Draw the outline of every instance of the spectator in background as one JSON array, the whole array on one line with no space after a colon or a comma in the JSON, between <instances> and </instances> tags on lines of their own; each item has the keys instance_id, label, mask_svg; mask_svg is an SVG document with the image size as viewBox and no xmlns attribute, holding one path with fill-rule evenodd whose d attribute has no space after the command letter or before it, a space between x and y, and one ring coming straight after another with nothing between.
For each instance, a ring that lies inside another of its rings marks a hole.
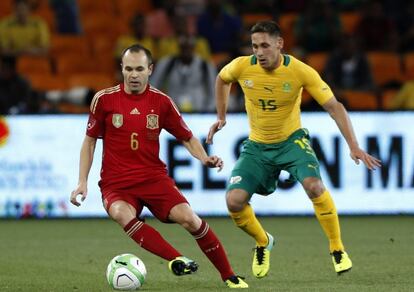
<instances>
[{"instance_id":1,"label":"spectator in background","mask_svg":"<svg viewBox=\"0 0 414 292\"><path fill-rule=\"evenodd\" d=\"M343 35L339 44L335 51L329 56L323 74L325 80L334 90L341 90L345 89L354 90L374 90L374 85L370 67L365 54L360 48L358 40L350 35Z\"/></svg>"},{"instance_id":2,"label":"spectator in background","mask_svg":"<svg viewBox=\"0 0 414 292\"><path fill-rule=\"evenodd\" d=\"M82 31L80 22L79 17L79 11L78 6L76 0L49 0L49 5L53 10L55 17L57 32L61 34L80 34Z\"/></svg>"},{"instance_id":3,"label":"spectator in background","mask_svg":"<svg viewBox=\"0 0 414 292\"><path fill-rule=\"evenodd\" d=\"M137 13L131 20L129 24L130 26L130 33L125 35L121 35L117 40L115 50L115 56L117 60L117 64L119 64L122 53L124 49L134 44L138 43L147 48L152 52L154 52L154 59L158 58L156 47L156 43L154 39L146 34L146 28L147 28L145 19L144 15Z\"/></svg>"},{"instance_id":4,"label":"spectator in background","mask_svg":"<svg viewBox=\"0 0 414 292\"><path fill-rule=\"evenodd\" d=\"M180 51L179 46L179 38L183 36L187 36L192 33L188 30L188 21L186 17L175 16L173 20L174 34L173 36L168 37L160 39L159 44L159 48L158 55L160 59L167 56L177 55ZM205 38L197 36L195 39L195 47L194 49L196 54L205 60L210 60L211 57L209 43Z\"/></svg>"},{"instance_id":5,"label":"spectator in background","mask_svg":"<svg viewBox=\"0 0 414 292\"><path fill-rule=\"evenodd\" d=\"M389 50L396 51L398 44L398 36L396 32L395 25L390 18L384 12L382 4L376 1L370 1L365 3L362 9L361 18L356 27L355 31L357 36L361 41L366 51L374 51Z\"/></svg>"},{"instance_id":6,"label":"spectator in background","mask_svg":"<svg viewBox=\"0 0 414 292\"><path fill-rule=\"evenodd\" d=\"M411 81L407 81L402 87L399 92L395 95L391 102L390 108L394 110L414 110L414 82L412 79Z\"/></svg>"},{"instance_id":7,"label":"spectator in background","mask_svg":"<svg viewBox=\"0 0 414 292\"><path fill-rule=\"evenodd\" d=\"M294 28L298 46L306 52L306 53L320 51L328 51L333 49L339 38L341 31L341 24L339 16L332 4L325 1L318 0L320 1L309 1L307 7L304 12L300 14Z\"/></svg>"},{"instance_id":8,"label":"spectator in background","mask_svg":"<svg viewBox=\"0 0 414 292\"><path fill-rule=\"evenodd\" d=\"M163 91L173 98L174 101L183 112L200 112L213 111L214 107L213 97L214 95L214 86L216 71L215 66L204 60L194 52L196 38L189 36L181 36L179 39L179 54L175 56L166 57L160 60L154 70L151 80L151 84Z\"/></svg>"},{"instance_id":9,"label":"spectator in background","mask_svg":"<svg viewBox=\"0 0 414 292\"><path fill-rule=\"evenodd\" d=\"M404 9L400 10L398 15L395 18L396 23L400 38L399 51L403 53L414 51L414 2L410 2Z\"/></svg>"},{"instance_id":10,"label":"spectator in background","mask_svg":"<svg viewBox=\"0 0 414 292\"><path fill-rule=\"evenodd\" d=\"M49 46L49 31L46 22L42 19L36 16L31 16L30 6L28 0L15 0L14 5L15 11L13 15L7 17L0 22L0 50L3 55L13 55L28 54L41 55L47 53Z\"/></svg>"},{"instance_id":11,"label":"spectator in background","mask_svg":"<svg viewBox=\"0 0 414 292\"><path fill-rule=\"evenodd\" d=\"M172 20L176 14L175 8L177 0L152 0L152 7L154 8L146 17L146 34L156 39L172 36L173 34L173 29Z\"/></svg>"},{"instance_id":12,"label":"spectator in background","mask_svg":"<svg viewBox=\"0 0 414 292\"><path fill-rule=\"evenodd\" d=\"M200 15L197 24L197 28L198 34L207 39L212 53L226 53L237 54L238 49L240 42L240 38L242 31L242 23L239 17L231 15L224 10L220 0L208 0L205 12Z\"/></svg>"},{"instance_id":13,"label":"spectator in background","mask_svg":"<svg viewBox=\"0 0 414 292\"><path fill-rule=\"evenodd\" d=\"M27 109L27 104L29 101L32 93L30 83L23 78L17 73L16 68L16 58L12 56L2 56L0 59L0 115L14 114L25 113Z\"/></svg>"}]
</instances>

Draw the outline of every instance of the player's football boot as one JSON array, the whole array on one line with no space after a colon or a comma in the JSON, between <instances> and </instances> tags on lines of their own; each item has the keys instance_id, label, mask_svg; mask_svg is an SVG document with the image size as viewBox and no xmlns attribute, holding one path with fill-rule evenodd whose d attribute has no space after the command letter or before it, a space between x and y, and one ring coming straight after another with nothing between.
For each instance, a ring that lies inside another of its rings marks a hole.
<instances>
[{"instance_id":1,"label":"player's football boot","mask_svg":"<svg viewBox=\"0 0 414 292\"><path fill-rule=\"evenodd\" d=\"M349 257L347 253L344 251L333 251L331 254L335 270L337 273L339 275L352 269L352 262Z\"/></svg>"},{"instance_id":2,"label":"player's football boot","mask_svg":"<svg viewBox=\"0 0 414 292\"><path fill-rule=\"evenodd\" d=\"M236 276L234 275L224 281L227 286L227 287L232 288L246 288L250 287L248 285L244 280L245 279L239 276Z\"/></svg>"},{"instance_id":3,"label":"player's football boot","mask_svg":"<svg viewBox=\"0 0 414 292\"><path fill-rule=\"evenodd\" d=\"M269 270L270 266L270 252L272 249L275 243L275 241L272 235L266 232L268 239L268 245L264 247L262 246L256 246L254 250L255 250L253 259L252 268L253 275L258 278L261 278L266 276Z\"/></svg>"},{"instance_id":4,"label":"player's football boot","mask_svg":"<svg viewBox=\"0 0 414 292\"><path fill-rule=\"evenodd\" d=\"M168 266L171 272L176 275L179 276L195 273L198 269L198 264L194 261L183 256L180 256L169 262Z\"/></svg>"}]
</instances>

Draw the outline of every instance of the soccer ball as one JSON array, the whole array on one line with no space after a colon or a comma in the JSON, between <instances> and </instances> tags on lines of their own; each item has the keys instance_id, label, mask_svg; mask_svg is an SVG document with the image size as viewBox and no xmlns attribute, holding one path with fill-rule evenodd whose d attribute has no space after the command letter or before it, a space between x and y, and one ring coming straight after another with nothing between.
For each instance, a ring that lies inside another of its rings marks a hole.
<instances>
[{"instance_id":1,"label":"soccer ball","mask_svg":"<svg viewBox=\"0 0 414 292\"><path fill-rule=\"evenodd\" d=\"M146 268L143 262L136 256L132 254L122 254L113 258L108 265L107 269L106 276L108 282L111 287L117 290L136 290L140 288L144 283L146 276Z\"/></svg>"}]
</instances>

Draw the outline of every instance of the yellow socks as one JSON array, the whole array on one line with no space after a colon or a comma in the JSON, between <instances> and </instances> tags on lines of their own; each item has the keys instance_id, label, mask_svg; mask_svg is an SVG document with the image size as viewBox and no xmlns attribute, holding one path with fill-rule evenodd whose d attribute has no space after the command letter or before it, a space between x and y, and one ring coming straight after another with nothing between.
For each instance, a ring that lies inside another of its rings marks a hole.
<instances>
[{"instance_id":1,"label":"yellow socks","mask_svg":"<svg viewBox=\"0 0 414 292\"><path fill-rule=\"evenodd\" d=\"M255 239L257 246L268 246L268 239L265 231L257 219L251 206L248 203L244 208L244 209L238 212L229 212L232 219L239 228L240 228Z\"/></svg>"},{"instance_id":2,"label":"yellow socks","mask_svg":"<svg viewBox=\"0 0 414 292\"><path fill-rule=\"evenodd\" d=\"M335 250L339 251L343 251L344 247L342 243L340 231L339 221L336 209L333 201L331 197L329 191L325 190L322 195L316 198L312 199L313 204L316 216L320 223L325 233L329 240L331 254Z\"/></svg>"}]
</instances>

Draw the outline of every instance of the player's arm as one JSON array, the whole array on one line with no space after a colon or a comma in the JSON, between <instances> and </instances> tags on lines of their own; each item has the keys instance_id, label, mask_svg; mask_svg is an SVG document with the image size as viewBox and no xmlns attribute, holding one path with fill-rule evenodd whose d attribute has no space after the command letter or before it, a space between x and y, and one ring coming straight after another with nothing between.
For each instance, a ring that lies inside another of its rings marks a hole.
<instances>
[{"instance_id":1,"label":"player's arm","mask_svg":"<svg viewBox=\"0 0 414 292\"><path fill-rule=\"evenodd\" d=\"M350 155L357 165L358 164L361 159L367 167L371 170L381 166L381 161L365 152L360 148L356 137L353 128L351 121L347 112L344 106L333 96L327 102L322 105L325 110L329 113L336 123L347 143L349 147L350 151Z\"/></svg>"},{"instance_id":2,"label":"player's arm","mask_svg":"<svg viewBox=\"0 0 414 292\"><path fill-rule=\"evenodd\" d=\"M183 144L193 157L194 157L201 161L203 165L204 165L211 168L219 167L218 171L221 171L223 167L223 162L221 158L217 156L208 156L206 152L200 142L196 137L192 136L188 141L183 141Z\"/></svg>"},{"instance_id":3,"label":"player's arm","mask_svg":"<svg viewBox=\"0 0 414 292\"><path fill-rule=\"evenodd\" d=\"M91 137L86 134L81 148L80 154L79 171L79 176L78 185L76 189L72 191L70 200L72 204L76 206L80 206L80 204L77 200L77 196L81 194L81 201L84 201L87 195L87 182L90 170L92 165L94 153L96 145L96 138Z\"/></svg>"},{"instance_id":4,"label":"player's arm","mask_svg":"<svg viewBox=\"0 0 414 292\"><path fill-rule=\"evenodd\" d=\"M206 141L207 144L213 144L213 138L214 134L225 126L226 122L226 115L231 87L231 83L227 83L221 78L219 74L216 79L215 86L216 107L217 113L217 120L210 128Z\"/></svg>"}]
</instances>

